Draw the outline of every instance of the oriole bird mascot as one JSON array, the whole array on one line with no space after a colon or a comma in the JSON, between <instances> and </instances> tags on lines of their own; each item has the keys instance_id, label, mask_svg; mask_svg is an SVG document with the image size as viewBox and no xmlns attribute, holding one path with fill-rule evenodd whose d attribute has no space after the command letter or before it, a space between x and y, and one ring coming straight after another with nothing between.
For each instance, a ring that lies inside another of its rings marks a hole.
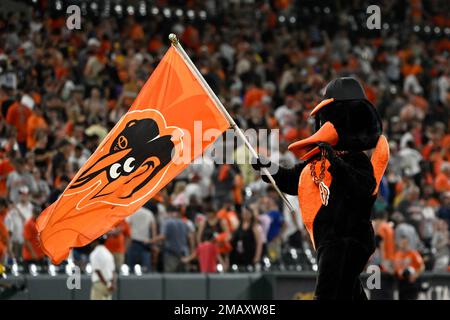
<instances>
[{"instance_id":1,"label":"oriole bird mascot","mask_svg":"<svg viewBox=\"0 0 450 320\"><path fill-rule=\"evenodd\" d=\"M291 144L288 149L302 160L292 168L279 167L273 177L281 191L291 195L298 195L299 203L303 221L317 252L318 270L315 294L315 299L349 299L354 300L367 299L359 277L375 248L374 233L370 219L371 210L377 195L379 184L388 162L389 152L387 140L382 134L382 124L378 112L368 100L360 83L352 78L346 77L333 80L325 88L324 100L313 109L310 116L315 117L316 131L313 135L303 140ZM261 159L253 165L255 169L276 165ZM363 152L374 148L370 158ZM264 181L268 182L267 177L263 176Z\"/></svg>"}]
</instances>

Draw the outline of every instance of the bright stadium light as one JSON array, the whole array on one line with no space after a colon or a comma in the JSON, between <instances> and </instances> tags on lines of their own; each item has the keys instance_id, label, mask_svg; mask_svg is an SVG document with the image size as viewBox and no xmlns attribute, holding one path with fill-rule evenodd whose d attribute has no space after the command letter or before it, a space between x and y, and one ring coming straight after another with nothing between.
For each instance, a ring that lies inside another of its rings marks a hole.
<instances>
[{"instance_id":1,"label":"bright stadium light","mask_svg":"<svg viewBox=\"0 0 450 320\"><path fill-rule=\"evenodd\" d=\"M138 276L142 276L142 269L140 265L138 264L137 263L134 267L134 274Z\"/></svg>"},{"instance_id":2,"label":"bright stadium light","mask_svg":"<svg viewBox=\"0 0 450 320\"><path fill-rule=\"evenodd\" d=\"M114 8L115 12L120 15L122 14L122 6L119 4L117 4Z\"/></svg>"},{"instance_id":3,"label":"bright stadium light","mask_svg":"<svg viewBox=\"0 0 450 320\"><path fill-rule=\"evenodd\" d=\"M11 271L14 277L15 276L19 276L20 272L19 274L19 267L16 261L14 261L12 266Z\"/></svg>"},{"instance_id":4,"label":"bright stadium light","mask_svg":"<svg viewBox=\"0 0 450 320\"><path fill-rule=\"evenodd\" d=\"M324 9L324 13L326 14L330 14L331 11L329 7L325 7Z\"/></svg>"},{"instance_id":5,"label":"bright stadium light","mask_svg":"<svg viewBox=\"0 0 450 320\"><path fill-rule=\"evenodd\" d=\"M31 264L29 267L29 273L33 276L37 276L38 274L37 266L35 264Z\"/></svg>"},{"instance_id":6,"label":"bright stadium light","mask_svg":"<svg viewBox=\"0 0 450 320\"><path fill-rule=\"evenodd\" d=\"M293 248L290 250L290 254L291 256L294 260L298 258L297 250Z\"/></svg>"},{"instance_id":7,"label":"bright stadium light","mask_svg":"<svg viewBox=\"0 0 450 320\"><path fill-rule=\"evenodd\" d=\"M130 275L129 274L129 266L125 264L124 264L120 267L120 271L121 275L126 276Z\"/></svg>"},{"instance_id":8,"label":"bright stadium light","mask_svg":"<svg viewBox=\"0 0 450 320\"><path fill-rule=\"evenodd\" d=\"M189 19L193 19L195 16L195 15L194 11L190 9L191 10L187 10L186 14Z\"/></svg>"},{"instance_id":9,"label":"bright stadium light","mask_svg":"<svg viewBox=\"0 0 450 320\"><path fill-rule=\"evenodd\" d=\"M420 26L419 25L415 25L413 28L414 32L420 32Z\"/></svg>"},{"instance_id":10,"label":"bright stadium light","mask_svg":"<svg viewBox=\"0 0 450 320\"><path fill-rule=\"evenodd\" d=\"M431 31L431 27L429 26L425 26L424 29L425 33L430 33Z\"/></svg>"},{"instance_id":11,"label":"bright stadium light","mask_svg":"<svg viewBox=\"0 0 450 320\"><path fill-rule=\"evenodd\" d=\"M434 31L437 35L438 34L442 31L441 30L437 25L434 29Z\"/></svg>"},{"instance_id":12,"label":"bright stadium light","mask_svg":"<svg viewBox=\"0 0 450 320\"><path fill-rule=\"evenodd\" d=\"M85 272L88 274L92 274L93 270L92 271L92 267L90 263L88 263L85 268Z\"/></svg>"},{"instance_id":13,"label":"bright stadium light","mask_svg":"<svg viewBox=\"0 0 450 320\"><path fill-rule=\"evenodd\" d=\"M235 264L233 264L231 268L233 270L231 271L238 272L238 266Z\"/></svg>"},{"instance_id":14,"label":"bright stadium light","mask_svg":"<svg viewBox=\"0 0 450 320\"><path fill-rule=\"evenodd\" d=\"M131 6L128 6L126 10L127 10L128 15L132 16L133 14L134 16L135 11L134 7L130 5Z\"/></svg>"},{"instance_id":15,"label":"bright stadium light","mask_svg":"<svg viewBox=\"0 0 450 320\"><path fill-rule=\"evenodd\" d=\"M165 8L164 10L163 8L163 14L166 18L170 18L171 16L171 10L169 8Z\"/></svg>"},{"instance_id":16,"label":"bright stadium light","mask_svg":"<svg viewBox=\"0 0 450 320\"><path fill-rule=\"evenodd\" d=\"M444 29L445 34L448 35L450 34L450 27L449 29L448 27Z\"/></svg>"},{"instance_id":17,"label":"bright stadium light","mask_svg":"<svg viewBox=\"0 0 450 320\"><path fill-rule=\"evenodd\" d=\"M280 23L284 23L286 20L287 19L283 16L279 16L278 20Z\"/></svg>"},{"instance_id":18,"label":"bright stadium light","mask_svg":"<svg viewBox=\"0 0 450 320\"><path fill-rule=\"evenodd\" d=\"M52 264L50 264L49 267L48 272L50 276L56 276L56 266Z\"/></svg>"},{"instance_id":19,"label":"bright stadium light","mask_svg":"<svg viewBox=\"0 0 450 320\"><path fill-rule=\"evenodd\" d=\"M90 6L90 8L94 11L96 11L98 9L98 5L97 2L92 2Z\"/></svg>"},{"instance_id":20,"label":"bright stadium light","mask_svg":"<svg viewBox=\"0 0 450 320\"><path fill-rule=\"evenodd\" d=\"M159 13L159 9L156 7L152 7L151 11L152 15L158 15Z\"/></svg>"},{"instance_id":21,"label":"bright stadium light","mask_svg":"<svg viewBox=\"0 0 450 320\"><path fill-rule=\"evenodd\" d=\"M55 3L55 7L57 11L58 9L58 11L62 10L62 2L59 0L57 0Z\"/></svg>"},{"instance_id":22,"label":"bright stadium light","mask_svg":"<svg viewBox=\"0 0 450 320\"><path fill-rule=\"evenodd\" d=\"M220 264L217 264L217 270L219 273L223 273L224 269L222 265L223 264L218 263Z\"/></svg>"},{"instance_id":23,"label":"bright stadium light","mask_svg":"<svg viewBox=\"0 0 450 320\"><path fill-rule=\"evenodd\" d=\"M207 16L207 14L205 10L201 10L199 13L199 16L201 20L206 20Z\"/></svg>"},{"instance_id":24,"label":"bright stadium light","mask_svg":"<svg viewBox=\"0 0 450 320\"><path fill-rule=\"evenodd\" d=\"M183 11L180 9L176 9L175 14L177 17L182 17L183 15Z\"/></svg>"},{"instance_id":25,"label":"bright stadium light","mask_svg":"<svg viewBox=\"0 0 450 320\"><path fill-rule=\"evenodd\" d=\"M293 16L292 15L289 19L289 21L291 24L295 24L296 22L296 18Z\"/></svg>"}]
</instances>

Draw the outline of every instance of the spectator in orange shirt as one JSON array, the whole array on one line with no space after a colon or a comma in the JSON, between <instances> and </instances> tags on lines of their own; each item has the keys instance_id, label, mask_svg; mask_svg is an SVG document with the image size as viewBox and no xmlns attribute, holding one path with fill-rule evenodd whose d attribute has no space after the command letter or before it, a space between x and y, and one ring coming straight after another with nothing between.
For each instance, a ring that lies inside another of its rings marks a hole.
<instances>
[{"instance_id":1,"label":"spectator in orange shirt","mask_svg":"<svg viewBox=\"0 0 450 320\"><path fill-rule=\"evenodd\" d=\"M113 254L115 265L118 272L124 263L125 259L125 254L131 234L130 226L124 219L112 230L108 233L108 237L105 243L106 248Z\"/></svg>"},{"instance_id":2,"label":"spectator in orange shirt","mask_svg":"<svg viewBox=\"0 0 450 320\"><path fill-rule=\"evenodd\" d=\"M9 250L9 232L5 225L4 220L4 219L6 215L8 206L7 207L7 202L5 198L0 198L0 265L4 260L6 255L8 254Z\"/></svg>"},{"instance_id":3,"label":"spectator in orange shirt","mask_svg":"<svg viewBox=\"0 0 450 320\"><path fill-rule=\"evenodd\" d=\"M394 230L392 226L388 221L388 214L385 210L381 212L377 213L373 219L373 224L375 233L379 238L381 240L380 245L380 252L381 266L384 271L392 271L392 265L395 255L395 241Z\"/></svg>"},{"instance_id":4,"label":"spectator in orange shirt","mask_svg":"<svg viewBox=\"0 0 450 320\"><path fill-rule=\"evenodd\" d=\"M19 103L15 103L9 107L6 118L7 123L11 125L16 128L17 132L17 140L21 154L24 156L27 150L26 144L27 136L27 125L28 119L31 115L31 110L34 106L34 102L32 98L28 95L24 95Z\"/></svg>"},{"instance_id":5,"label":"spectator in orange shirt","mask_svg":"<svg viewBox=\"0 0 450 320\"><path fill-rule=\"evenodd\" d=\"M246 92L244 96L243 103L244 107L253 107L258 103L261 101L263 96L267 93L262 89L253 84L251 84L249 89Z\"/></svg>"},{"instance_id":6,"label":"spectator in orange shirt","mask_svg":"<svg viewBox=\"0 0 450 320\"><path fill-rule=\"evenodd\" d=\"M34 111L28 119L27 124L27 149L32 150L36 146L37 140L37 136L39 131L45 131L48 127L48 126L43 116L43 110L38 104L33 111Z\"/></svg>"},{"instance_id":7,"label":"spectator in orange shirt","mask_svg":"<svg viewBox=\"0 0 450 320\"><path fill-rule=\"evenodd\" d=\"M398 250L394 257L394 272L398 280L399 300L416 300L418 296L418 288L417 279L424 270L425 268L424 262L419 252L411 249L408 238L405 235L400 238Z\"/></svg>"},{"instance_id":8,"label":"spectator in orange shirt","mask_svg":"<svg viewBox=\"0 0 450 320\"><path fill-rule=\"evenodd\" d=\"M6 185L8 174L14 171L14 168L7 156L1 156L0 154L0 197L6 197L7 195L7 187ZM2 152L1 150L0 153Z\"/></svg>"},{"instance_id":9,"label":"spectator in orange shirt","mask_svg":"<svg viewBox=\"0 0 450 320\"><path fill-rule=\"evenodd\" d=\"M26 222L23 230L23 234L24 244L22 248L22 255L25 266L27 270L31 264L34 264L43 266L45 262L45 255L40 246L38 238L38 232L36 226L36 220L39 215L41 210L37 206L33 206L33 215Z\"/></svg>"},{"instance_id":10,"label":"spectator in orange shirt","mask_svg":"<svg viewBox=\"0 0 450 320\"><path fill-rule=\"evenodd\" d=\"M437 175L435 180L434 185L436 191L441 193L445 192L450 191L450 163L448 162L444 162L441 166L441 172Z\"/></svg>"}]
</instances>

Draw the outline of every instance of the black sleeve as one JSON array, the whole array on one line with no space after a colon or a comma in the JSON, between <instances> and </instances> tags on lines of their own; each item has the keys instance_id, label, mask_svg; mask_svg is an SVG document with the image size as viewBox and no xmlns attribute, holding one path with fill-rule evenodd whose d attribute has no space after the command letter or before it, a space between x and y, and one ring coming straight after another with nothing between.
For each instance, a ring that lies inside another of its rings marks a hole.
<instances>
[{"instance_id":1,"label":"black sleeve","mask_svg":"<svg viewBox=\"0 0 450 320\"><path fill-rule=\"evenodd\" d=\"M287 168L279 167L277 172L272 175L277 185L283 193L291 195L298 195L298 185L299 179L301 172L305 166L307 162L302 162L297 164L291 168ZM268 183L270 182L267 176L262 175L262 180Z\"/></svg>"},{"instance_id":2,"label":"black sleeve","mask_svg":"<svg viewBox=\"0 0 450 320\"><path fill-rule=\"evenodd\" d=\"M355 195L363 197L368 195L371 196L376 186L376 181L373 172L373 167L368 157L362 152L356 152L358 153L353 153L345 157L345 160L339 157L329 157L330 165L328 170L332 175L334 179L345 186L348 191Z\"/></svg>"}]
</instances>

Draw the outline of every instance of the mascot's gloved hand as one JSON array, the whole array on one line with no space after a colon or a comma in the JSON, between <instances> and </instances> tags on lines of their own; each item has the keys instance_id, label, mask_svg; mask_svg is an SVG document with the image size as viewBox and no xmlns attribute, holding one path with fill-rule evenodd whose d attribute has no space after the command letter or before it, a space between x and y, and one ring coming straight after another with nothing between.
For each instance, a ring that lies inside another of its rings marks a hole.
<instances>
[{"instance_id":1,"label":"mascot's gloved hand","mask_svg":"<svg viewBox=\"0 0 450 320\"><path fill-rule=\"evenodd\" d=\"M318 145L318 147L325 153L325 157L329 160L330 164L338 164L343 161L337 156L336 152L329 143L324 142L320 142L316 144Z\"/></svg>"},{"instance_id":2,"label":"mascot's gloved hand","mask_svg":"<svg viewBox=\"0 0 450 320\"><path fill-rule=\"evenodd\" d=\"M301 172L305 165L303 162L297 164L291 168L285 168L275 163L270 161L267 157L261 155L260 154L258 158L254 157L251 160L251 165L256 171L260 171L261 169L266 168L272 176L281 191L290 195L298 195L298 182ZM270 181L267 175L261 172L261 178L264 182L269 183Z\"/></svg>"},{"instance_id":3,"label":"mascot's gloved hand","mask_svg":"<svg viewBox=\"0 0 450 320\"><path fill-rule=\"evenodd\" d=\"M276 164L272 162L266 157L262 155L258 155L258 158L254 157L252 157L251 162L252 167L257 171L259 171L263 168L267 168L271 174L275 174L278 172L279 166ZM263 178L264 181L264 175L262 172Z\"/></svg>"},{"instance_id":4,"label":"mascot's gloved hand","mask_svg":"<svg viewBox=\"0 0 450 320\"><path fill-rule=\"evenodd\" d=\"M325 152L325 156L328 160L330 163L332 168L333 167L338 168L347 167L344 160L338 156L336 152L330 144L326 142L320 142L316 144L321 150ZM333 168L330 169L333 170Z\"/></svg>"}]
</instances>

